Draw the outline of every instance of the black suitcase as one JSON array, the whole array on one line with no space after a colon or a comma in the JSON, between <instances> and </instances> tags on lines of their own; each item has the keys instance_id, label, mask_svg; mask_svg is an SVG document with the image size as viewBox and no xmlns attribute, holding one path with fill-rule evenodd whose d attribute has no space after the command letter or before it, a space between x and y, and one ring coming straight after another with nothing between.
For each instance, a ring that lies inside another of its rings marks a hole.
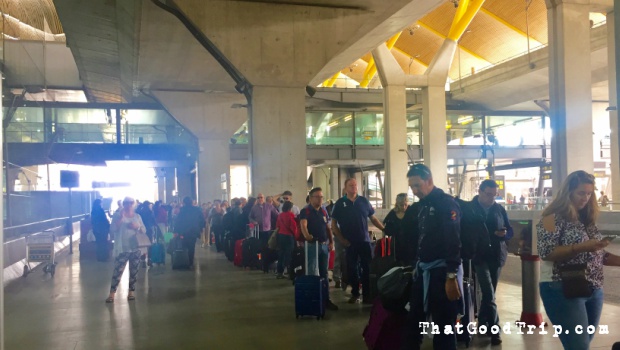
<instances>
[{"instance_id":1,"label":"black suitcase","mask_svg":"<svg viewBox=\"0 0 620 350\"><path fill-rule=\"evenodd\" d=\"M259 257L261 250L261 244L259 239L254 237L249 237L243 241L242 246L242 263L243 267L246 267L258 269L262 269L262 266Z\"/></svg>"},{"instance_id":2,"label":"black suitcase","mask_svg":"<svg viewBox=\"0 0 620 350\"><path fill-rule=\"evenodd\" d=\"M386 237L377 241L375 255L370 264L370 271L369 275L370 285L370 289L369 294L370 300L374 300L378 295L377 280L392 268L397 266L395 254L392 243L393 237Z\"/></svg>"},{"instance_id":3,"label":"black suitcase","mask_svg":"<svg viewBox=\"0 0 620 350\"><path fill-rule=\"evenodd\" d=\"M469 267L468 276L464 276L463 281L463 299L465 310L465 315L462 316L459 322L463 327L463 331L461 335L457 333L456 337L458 342L464 342L467 349L470 344L474 334L469 333L467 329L467 325L471 322L475 322L475 306L474 302L475 294L474 279L475 278L471 277L475 275L472 270L471 265L471 260L469 260Z\"/></svg>"},{"instance_id":4,"label":"black suitcase","mask_svg":"<svg viewBox=\"0 0 620 350\"><path fill-rule=\"evenodd\" d=\"M181 269L189 269L190 265L189 261L189 257L188 250L186 249L178 249L173 251L172 256L172 269L176 270Z\"/></svg>"}]
</instances>

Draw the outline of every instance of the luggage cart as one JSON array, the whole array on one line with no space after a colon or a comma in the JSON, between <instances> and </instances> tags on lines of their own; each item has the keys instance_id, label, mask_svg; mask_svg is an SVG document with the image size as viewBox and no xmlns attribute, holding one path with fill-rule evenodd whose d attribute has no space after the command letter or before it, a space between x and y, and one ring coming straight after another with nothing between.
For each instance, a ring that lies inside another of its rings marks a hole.
<instances>
[{"instance_id":1,"label":"luggage cart","mask_svg":"<svg viewBox=\"0 0 620 350\"><path fill-rule=\"evenodd\" d=\"M27 253L26 258L26 264L24 267L23 277L26 277L32 270L30 263L37 262L45 263L43 270L44 273L49 273L53 277L55 274L55 268L56 264L55 259L55 248L54 244L55 240L55 233L51 230L46 230L39 234L26 236Z\"/></svg>"}]
</instances>

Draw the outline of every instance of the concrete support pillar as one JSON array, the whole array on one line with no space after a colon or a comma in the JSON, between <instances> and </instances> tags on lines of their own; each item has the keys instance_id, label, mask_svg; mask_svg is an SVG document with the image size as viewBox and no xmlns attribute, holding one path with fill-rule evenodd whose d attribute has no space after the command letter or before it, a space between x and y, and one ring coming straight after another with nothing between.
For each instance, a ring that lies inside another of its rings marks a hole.
<instances>
[{"instance_id":1,"label":"concrete support pillar","mask_svg":"<svg viewBox=\"0 0 620 350\"><path fill-rule=\"evenodd\" d=\"M252 193L280 193L284 189L290 189L294 195L298 196L307 192L306 163L305 114L305 92L304 87L278 87L254 86L252 94L250 130L250 157Z\"/></svg>"},{"instance_id":2,"label":"concrete support pillar","mask_svg":"<svg viewBox=\"0 0 620 350\"><path fill-rule=\"evenodd\" d=\"M619 137L620 127L618 121L618 103L617 80L617 67L616 46L615 23L615 11L607 14L607 41L609 85L609 107L616 107L609 110L610 126L611 133L610 136L611 145L610 143L611 175L611 192L609 196L613 201L620 201L620 150Z\"/></svg>"},{"instance_id":3,"label":"concrete support pillar","mask_svg":"<svg viewBox=\"0 0 620 350\"><path fill-rule=\"evenodd\" d=\"M312 187L321 187L326 201L329 197L328 198L329 187L330 175L327 168L313 168L312 173L313 184Z\"/></svg>"},{"instance_id":4,"label":"concrete support pillar","mask_svg":"<svg viewBox=\"0 0 620 350\"><path fill-rule=\"evenodd\" d=\"M216 199L228 200L230 191L230 151L228 139L199 139L199 148L200 150L198 164L199 183L198 184L200 201L205 202L212 201ZM221 180L224 173L226 181L226 189L221 189Z\"/></svg>"},{"instance_id":5,"label":"concrete support pillar","mask_svg":"<svg viewBox=\"0 0 620 350\"><path fill-rule=\"evenodd\" d=\"M331 175L330 184L330 191L329 198L335 201L341 197L340 194L339 170L337 166L335 166L330 167L330 177Z\"/></svg>"},{"instance_id":6,"label":"concrete support pillar","mask_svg":"<svg viewBox=\"0 0 620 350\"><path fill-rule=\"evenodd\" d=\"M174 201L174 197L173 193L177 190L176 185L176 173L175 168L164 168L165 186L165 194L164 199L165 203L170 203Z\"/></svg>"},{"instance_id":7,"label":"concrete support pillar","mask_svg":"<svg viewBox=\"0 0 620 350\"><path fill-rule=\"evenodd\" d=\"M196 181L194 175L191 171L195 169L195 164L190 162L180 161L176 169L176 181L179 199L181 202L183 198L187 196L191 197L193 199L198 199L196 194L193 190L192 181Z\"/></svg>"},{"instance_id":8,"label":"concrete support pillar","mask_svg":"<svg viewBox=\"0 0 620 350\"><path fill-rule=\"evenodd\" d=\"M593 170L592 108L592 84L591 71L589 5L576 0L551 1L547 0L549 29L550 115L552 134L551 146L552 152L552 167L553 193L557 193L559 187L568 174L577 170L584 170L592 174Z\"/></svg>"},{"instance_id":9,"label":"concrete support pillar","mask_svg":"<svg viewBox=\"0 0 620 350\"><path fill-rule=\"evenodd\" d=\"M4 292L4 288L0 288L0 350L4 349ZM0 220L0 242L4 242L4 236L3 232L4 226L4 220ZM4 271L4 249L0 249L0 263L2 263L2 271ZM0 213L4 213L4 201L0 201ZM4 153L0 151L0 164L4 163L3 156L4 158ZM4 133L0 133L0 144L4 146L3 134ZM2 100L0 100L0 111L2 108ZM2 87L0 84L0 96L2 93ZM2 77L2 73L0 73L0 81ZM0 175L0 176L4 176L4 173Z\"/></svg>"},{"instance_id":10,"label":"concrete support pillar","mask_svg":"<svg viewBox=\"0 0 620 350\"><path fill-rule=\"evenodd\" d=\"M385 192L385 197L383 200L386 208L392 208L397 194L402 192L406 192L408 187L408 183L406 175L408 170L407 143L406 95L406 91L404 86L388 86L384 90L384 102L385 116L384 120L385 144L385 178L384 182Z\"/></svg>"},{"instance_id":11,"label":"concrete support pillar","mask_svg":"<svg viewBox=\"0 0 620 350\"><path fill-rule=\"evenodd\" d=\"M435 186L447 191L447 167L448 159L446 134L445 130L446 120L446 111L445 86L429 86L423 89L423 118L422 122L423 138L423 153L424 163L431 169Z\"/></svg>"}]
</instances>

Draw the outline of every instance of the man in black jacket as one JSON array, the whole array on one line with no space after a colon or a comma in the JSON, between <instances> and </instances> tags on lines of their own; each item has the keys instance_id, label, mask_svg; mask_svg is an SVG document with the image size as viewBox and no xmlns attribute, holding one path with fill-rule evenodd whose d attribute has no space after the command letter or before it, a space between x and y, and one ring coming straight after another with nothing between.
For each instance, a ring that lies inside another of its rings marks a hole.
<instances>
[{"instance_id":1,"label":"man in black jacket","mask_svg":"<svg viewBox=\"0 0 620 350\"><path fill-rule=\"evenodd\" d=\"M479 194L473 198L471 202L465 203L468 209L463 211L463 221L471 224L462 226L462 235L477 241L472 257L477 279L481 289L482 296L478 319L480 325L485 325L490 328L494 325L499 325L499 320L495 298L496 289L501 270L507 259L507 249L506 242L513 237L513 230L510 225L507 214L504 208L495 202L498 190L498 184L493 180L484 180L479 187ZM491 335L491 341L493 345L499 345L502 341L499 333Z\"/></svg>"},{"instance_id":2,"label":"man in black jacket","mask_svg":"<svg viewBox=\"0 0 620 350\"><path fill-rule=\"evenodd\" d=\"M430 326L424 324L430 314L440 333L433 336L433 349L456 350L456 339L454 329L458 314L463 312L461 293L462 273L460 251L460 210L453 197L434 186L432 174L429 168L421 163L411 167L407 175L413 194L420 199L418 220L419 236L418 241L416 274L412 287L410 309L404 334L403 350L420 349L422 334L432 331ZM452 333L444 331L452 328Z\"/></svg>"},{"instance_id":3,"label":"man in black jacket","mask_svg":"<svg viewBox=\"0 0 620 350\"><path fill-rule=\"evenodd\" d=\"M193 200L189 197L185 197L183 200L183 206L180 210L175 220L174 228L176 233L183 237L182 240L184 248L188 250L190 268L193 268L196 242L202 230L206 223L204 217L200 208L193 205Z\"/></svg>"}]
</instances>

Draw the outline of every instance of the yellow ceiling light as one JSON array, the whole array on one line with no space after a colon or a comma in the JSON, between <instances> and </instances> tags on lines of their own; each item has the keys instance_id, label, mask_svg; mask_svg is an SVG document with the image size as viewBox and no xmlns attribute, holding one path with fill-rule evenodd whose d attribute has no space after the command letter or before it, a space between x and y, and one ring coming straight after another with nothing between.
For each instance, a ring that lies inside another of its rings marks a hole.
<instances>
[{"instance_id":1,"label":"yellow ceiling light","mask_svg":"<svg viewBox=\"0 0 620 350\"><path fill-rule=\"evenodd\" d=\"M352 115L348 115L344 117L344 121L346 122L351 120L352 119Z\"/></svg>"},{"instance_id":2,"label":"yellow ceiling light","mask_svg":"<svg viewBox=\"0 0 620 350\"><path fill-rule=\"evenodd\" d=\"M328 124L328 125L330 128L333 127L337 126L339 123L338 121L334 121Z\"/></svg>"},{"instance_id":3,"label":"yellow ceiling light","mask_svg":"<svg viewBox=\"0 0 620 350\"><path fill-rule=\"evenodd\" d=\"M450 130L452 127L452 125L450 121L446 121L446 130Z\"/></svg>"},{"instance_id":4,"label":"yellow ceiling light","mask_svg":"<svg viewBox=\"0 0 620 350\"><path fill-rule=\"evenodd\" d=\"M474 117L472 116L459 116L458 119L458 124L463 125L465 125L473 122L474 121Z\"/></svg>"}]
</instances>

